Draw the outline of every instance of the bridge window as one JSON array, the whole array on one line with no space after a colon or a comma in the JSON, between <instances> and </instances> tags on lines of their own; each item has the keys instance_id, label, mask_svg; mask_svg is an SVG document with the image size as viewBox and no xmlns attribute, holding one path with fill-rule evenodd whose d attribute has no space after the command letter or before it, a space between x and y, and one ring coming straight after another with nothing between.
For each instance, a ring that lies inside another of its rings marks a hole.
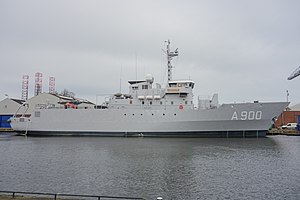
<instances>
[{"instance_id":1,"label":"bridge window","mask_svg":"<svg viewBox=\"0 0 300 200\"><path fill-rule=\"evenodd\" d=\"M142 89L148 89L148 85L142 85Z\"/></svg>"},{"instance_id":2,"label":"bridge window","mask_svg":"<svg viewBox=\"0 0 300 200\"><path fill-rule=\"evenodd\" d=\"M177 83L169 83L169 87L177 87Z\"/></svg>"}]
</instances>

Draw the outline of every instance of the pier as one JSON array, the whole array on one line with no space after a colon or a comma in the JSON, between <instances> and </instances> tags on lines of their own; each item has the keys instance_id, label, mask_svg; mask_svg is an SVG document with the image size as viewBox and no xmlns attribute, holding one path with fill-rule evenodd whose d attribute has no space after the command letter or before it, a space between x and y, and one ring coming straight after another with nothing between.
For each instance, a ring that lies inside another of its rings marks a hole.
<instances>
[{"instance_id":1,"label":"pier","mask_svg":"<svg viewBox=\"0 0 300 200\"><path fill-rule=\"evenodd\" d=\"M282 129L274 128L270 130L267 133L267 135L280 135L295 136L300 136L300 131L287 129Z\"/></svg>"},{"instance_id":2,"label":"pier","mask_svg":"<svg viewBox=\"0 0 300 200\"><path fill-rule=\"evenodd\" d=\"M0 128L0 132L12 132L14 130L11 128Z\"/></svg>"}]
</instances>

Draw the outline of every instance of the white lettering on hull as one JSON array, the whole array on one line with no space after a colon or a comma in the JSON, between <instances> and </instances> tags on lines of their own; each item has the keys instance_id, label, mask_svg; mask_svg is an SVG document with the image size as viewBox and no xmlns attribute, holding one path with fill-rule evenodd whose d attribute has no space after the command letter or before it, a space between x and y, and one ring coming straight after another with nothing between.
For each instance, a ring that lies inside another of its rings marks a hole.
<instances>
[{"instance_id":1,"label":"white lettering on hull","mask_svg":"<svg viewBox=\"0 0 300 200\"><path fill-rule=\"evenodd\" d=\"M239 114L235 111L232 116L231 120L260 120L262 117L262 111L241 111ZM240 119L239 117L240 115Z\"/></svg>"}]
</instances>

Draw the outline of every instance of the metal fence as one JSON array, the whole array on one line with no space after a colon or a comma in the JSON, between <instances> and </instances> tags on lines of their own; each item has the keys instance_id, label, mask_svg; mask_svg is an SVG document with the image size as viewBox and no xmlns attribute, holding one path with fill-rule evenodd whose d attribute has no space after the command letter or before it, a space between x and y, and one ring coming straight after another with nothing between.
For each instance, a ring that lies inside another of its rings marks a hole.
<instances>
[{"instance_id":1,"label":"metal fence","mask_svg":"<svg viewBox=\"0 0 300 200\"><path fill-rule=\"evenodd\" d=\"M0 191L0 193L9 195L10 193L12 196L12 198L16 198L17 196L24 195L31 195L29 196L35 198L38 196L43 196L46 198L50 198L56 200L58 200L58 197L62 197L68 199L70 199L67 197L80 198L87 198L92 199L92 198L100 200L109 199L114 199L133 200L146 200L145 198L133 197L112 196L108 196L90 195L70 194L56 193L50 193L32 192L25 192L7 191Z\"/></svg>"}]
</instances>

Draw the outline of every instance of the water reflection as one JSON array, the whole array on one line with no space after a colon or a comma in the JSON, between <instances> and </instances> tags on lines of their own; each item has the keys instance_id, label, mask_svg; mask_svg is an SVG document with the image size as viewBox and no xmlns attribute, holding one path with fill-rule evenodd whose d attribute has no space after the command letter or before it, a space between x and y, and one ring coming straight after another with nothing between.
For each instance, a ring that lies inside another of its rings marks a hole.
<instances>
[{"instance_id":1,"label":"water reflection","mask_svg":"<svg viewBox=\"0 0 300 200\"><path fill-rule=\"evenodd\" d=\"M0 149L2 153L0 160L1 175L0 186L1 190L16 190L38 192L50 192L132 196L145 197L149 199L154 199L158 196L162 196L166 199L223 199L227 198L234 199L291 199L299 197L299 190L298 181L300 177L299 167L300 138L279 136L269 138L249 139L175 138L94 138L90 137L78 138L67 137L31 138L13 137L7 140L0 140Z\"/></svg>"}]
</instances>

